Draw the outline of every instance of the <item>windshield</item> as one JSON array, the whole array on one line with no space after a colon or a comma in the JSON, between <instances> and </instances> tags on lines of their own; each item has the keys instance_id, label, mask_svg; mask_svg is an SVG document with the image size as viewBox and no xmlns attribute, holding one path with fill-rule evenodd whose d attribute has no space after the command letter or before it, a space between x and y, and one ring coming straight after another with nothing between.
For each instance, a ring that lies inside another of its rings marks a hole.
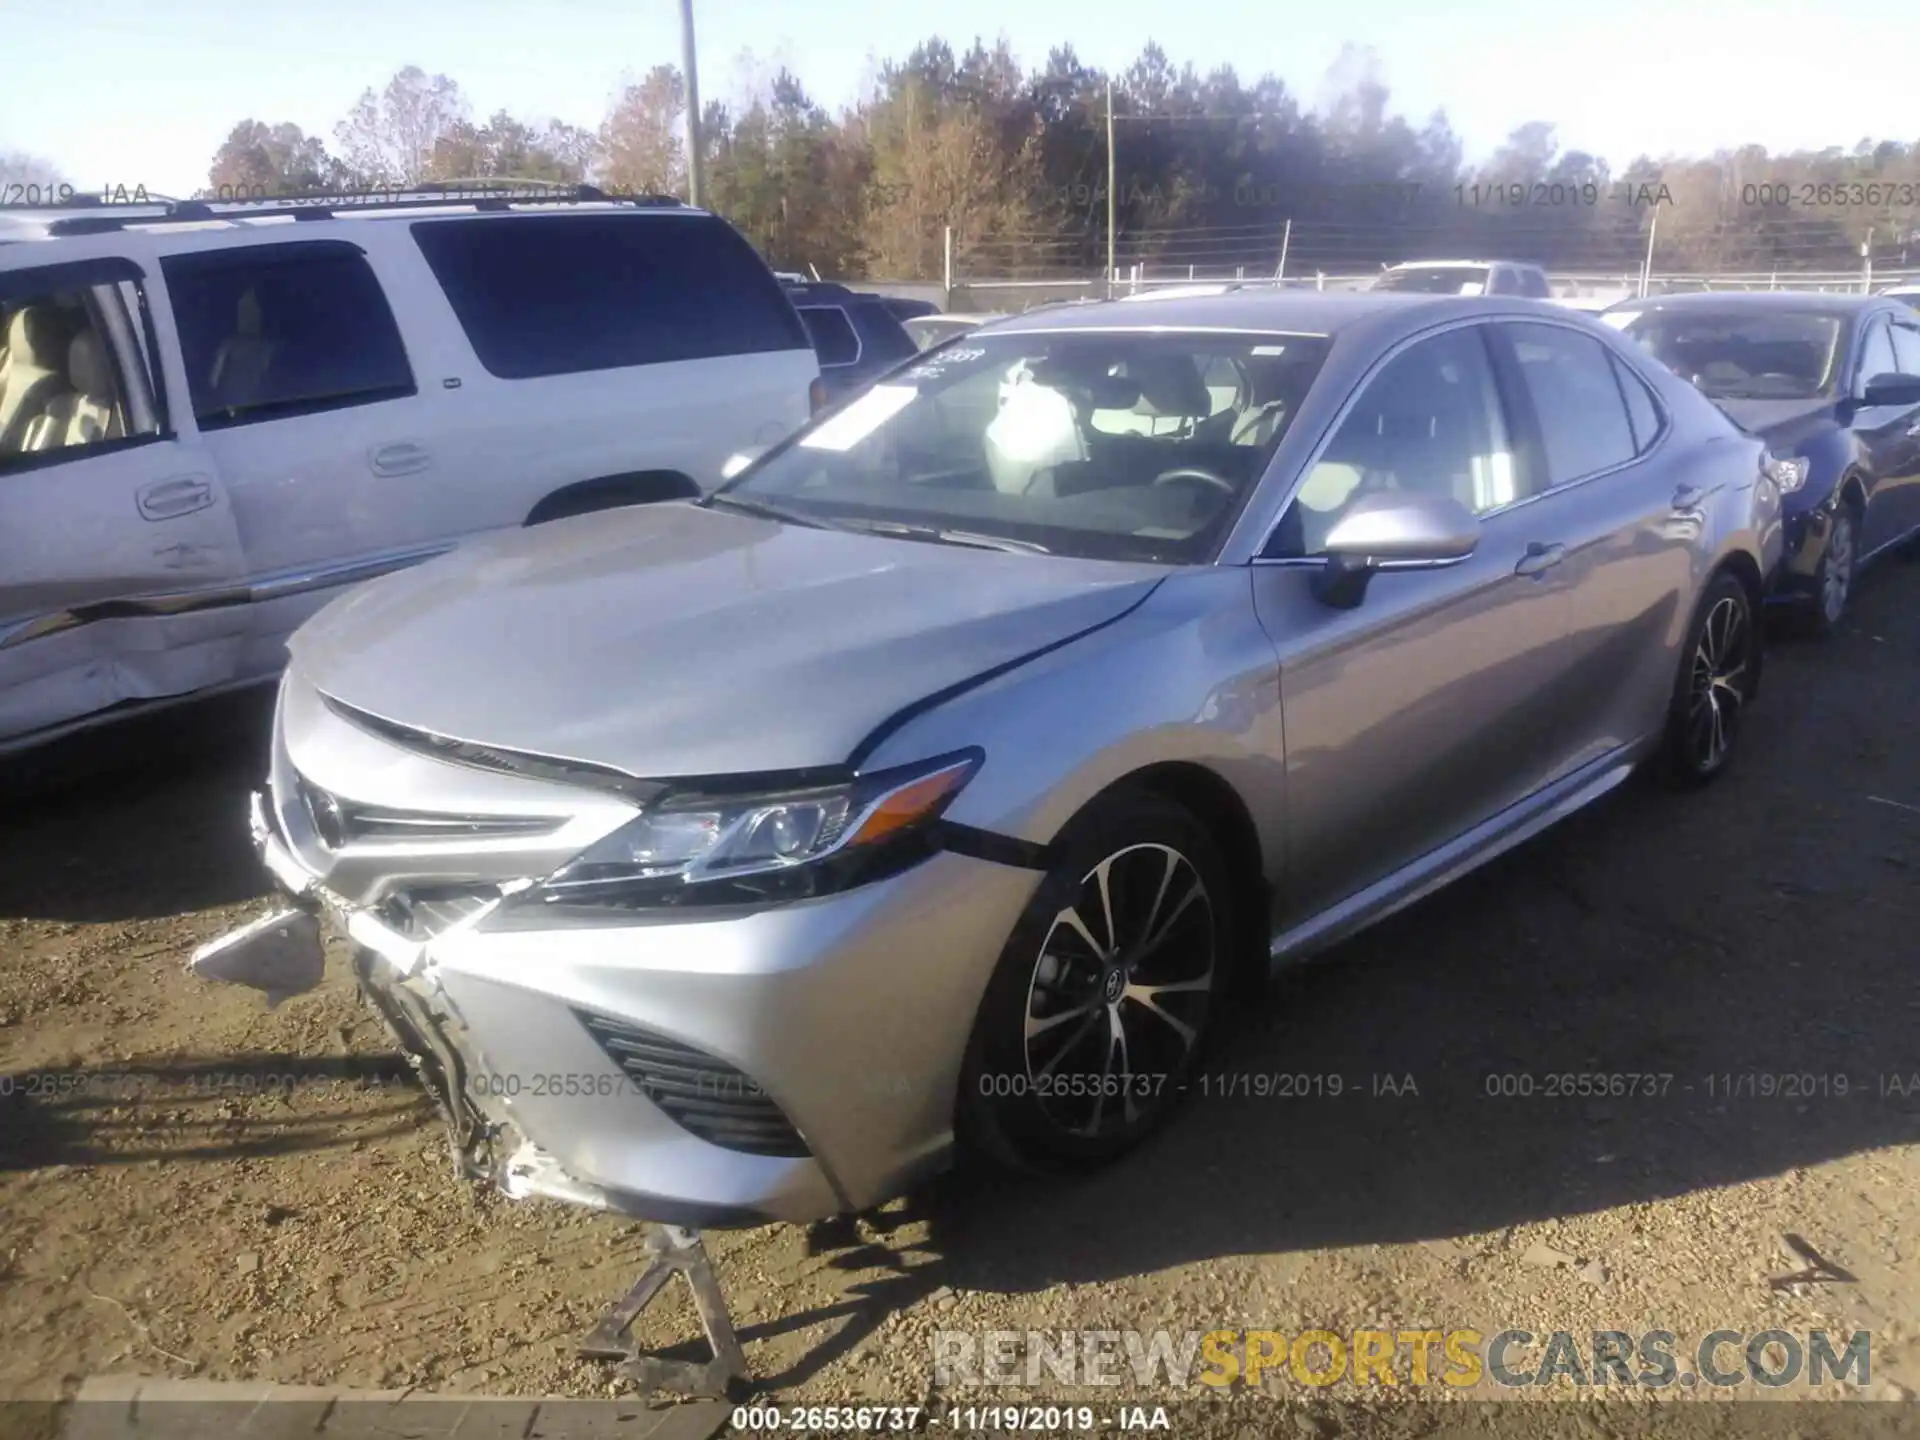
<instances>
[{"instance_id":1,"label":"windshield","mask_svg":"<svg viewBox=\"0 0 1920 1440\"><path fill-rule=\"evenodd\" d=\"M1717 399L1813 399L1831 394L1838 380L1844 328L1841 318L1809 311L1763 313L1690 309L1684 311L1653 309L1609 314L1608 320L1709 397Z\"/></svg>"},{"instance_id":2,"label":"windshield","mask_svg":"<svg viewBox=\"0 0 1920 1440\"><path fill-rule=\"evenodd\" d=\"M829 414L713 496L709 504L753 504L802 522L874 529L951 543L996 545L1090 558L1196 565L1211 560L1321 368L1329 343L1323 336L1082 332L972 336L931 355Z\"/></svg>"},{"instance_id":3,"label":"windshield","mask_svg":"<svg viewBox=\"0 0 1920 1440\"><path fill-rule=\"evenodd\" d=\"M1414 267L1390 270L1377 277L1371 288L1377 291L1455 295L1478 295L1484 293L1490 275L1487 267L1456 266Z\"/></svg>"}]
</instances>

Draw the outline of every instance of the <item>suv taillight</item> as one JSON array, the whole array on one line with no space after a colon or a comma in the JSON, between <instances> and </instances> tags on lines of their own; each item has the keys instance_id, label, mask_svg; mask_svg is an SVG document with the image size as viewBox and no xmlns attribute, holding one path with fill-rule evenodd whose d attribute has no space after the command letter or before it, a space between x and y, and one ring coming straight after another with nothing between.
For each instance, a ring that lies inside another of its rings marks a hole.
<instances>
[{"instance_id":1,"label":"suv taillight","mask_svg":"<svg viewBox=\"0 0 1920 1440\"><path fill-rule=\"evenodd\" d=\"M809 391L810 409L811 414L818 415L827 406L827 391L823 378L816 377L811 383Z\"/></svg>"}]
</instances>

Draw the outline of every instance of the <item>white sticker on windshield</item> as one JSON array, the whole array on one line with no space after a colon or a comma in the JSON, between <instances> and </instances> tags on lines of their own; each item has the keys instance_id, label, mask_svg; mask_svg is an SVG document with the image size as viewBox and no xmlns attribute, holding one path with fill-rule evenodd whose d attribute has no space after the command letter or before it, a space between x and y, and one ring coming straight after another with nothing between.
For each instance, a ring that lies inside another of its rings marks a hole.
<instances>
[{"instance_id":1,"label":"white sticker on windshield","mask_svg":"<svg viewBox=\"0 0 1920 1440\"><path fill-rule=\"evenodd\" d=\"M1250 349L1250 354L1256 356L1279 356L1285 354L1287 346L1281 345L1256 345Z\"/></svg>"},{"instance_id":2,"label":"white sticker on windshield","mask_svg":"<svg viewBox=\"0 0 1920 1440\"><path fill-rule=\"evenodd\" d=\"M914 386L877 385L858 397L797 442L801 448L841 451L847 450L871 434L914 400L919 392Z\"/></svg>"},{"instance_id":3,"label":"white sticker on windshield","mask_svg":"<svg viewBox=\"0 0 1920 1440\"><path fill-rule=\"evenodd\" d=\"M1629 311L1625 312L1604 312L1598 318L1604 323L1618 329L1625 330L1637 317L1637 312Z\"/></svg>"},{"instance_id":4,"label":"white sticker on windshield","mask_svg":"<svg viewBox=\"0 0 1920 1440\"><path fill-rule=\"evenodd\" d=\"M1458 294L1462 296L1479 296L1485 293L1485 284L1481 282L1467 282L1460 285Z\"/></svg>"}]
</instances>

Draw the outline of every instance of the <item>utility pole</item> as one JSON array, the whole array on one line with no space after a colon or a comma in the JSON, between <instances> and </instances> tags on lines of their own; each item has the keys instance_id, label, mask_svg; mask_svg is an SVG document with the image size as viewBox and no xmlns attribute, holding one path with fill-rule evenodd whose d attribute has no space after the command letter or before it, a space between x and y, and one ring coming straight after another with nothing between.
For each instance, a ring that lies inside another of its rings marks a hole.
<instances>
[{"instance_id":1,"label":"utility pole","mask_svg":"<svg viewBox=\"0 0 1920 1440\"><path fill-rule=\"evenodd\" d=\"M1863 260L1862 294L1872 294L1872 245L1873 229L1869 228L1861 249Z\"/></svg>"},{"instance_id":2,"label":"utility pole","mask_svg":"<svg viewBox=\"0 0 1920 1440\"><path fill-rule=\"evenodd\" d=\"M701 207L704 193L700 110L692 0L680 0L684 83L686 107L685 125L688 168L689 202L692 207Z\"/></svg>"},{"instance_id":3,"label":"utility pole","mask_svg":"<svg viewBox=\"0 0 1920 1440\"><path fill-rule=\"evenodd\" d=\"M1639 297L1646 298L1650 283L1659 210L1657 203L1652 207L1646 255L1642 269L1639 290Z\"/></svg>"},{"instance_id":4,"label":"utility pole","mask_svg":"<svg viewBox=\"0 0 1920 1440\"><path fill-rule=\"evenodd\" d=\"M1107 275L1106 296L1112 298L1114 281L1117 273L1116 239L1117 229L1117 168L1112 81L1109 76L1106 87L1107 115L1106 131L1108 155L1108 224L1106 269Z\"/></svg>"},{"instance_id":5,"label":"utility pole","mask_svg":"<svg viewBox=\"0 0 1920 1440\"><path fill-rule=\"evenodd\" d=\"M1290 243L1291 227L1291 221L1289 217L1285 222L1279 259L1274 278L1277 281L1284 279L1286 265Z\"/></svg>"}]
</instances>

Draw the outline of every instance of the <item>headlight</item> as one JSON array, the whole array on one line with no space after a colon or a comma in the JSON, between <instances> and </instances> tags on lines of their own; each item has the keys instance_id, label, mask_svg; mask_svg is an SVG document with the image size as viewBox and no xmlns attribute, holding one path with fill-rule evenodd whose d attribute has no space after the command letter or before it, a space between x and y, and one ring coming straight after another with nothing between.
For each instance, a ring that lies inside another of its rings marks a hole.
<instances>
[{"instance_id":1,"label":"headlight","mask_svg":"<svg viewBox=\"0 0 1920 1440\"><path fill-rule=\"evenodd\" d=\"M1766 473L1775 483L1783 495L1794 492L1803 486L1810 471L1810 460L1803 457L1782 458L1770 456L1765 465Z\"/></svg>"},{"instance_id":2,"label":"headlight","mask_svg":"<svg viewBox=\"0 0 1920 1440\"><path fill-rule=\"evenodd\" d=\"M979 767L983 757L976 751L828 784L739 787L713 783L670 786L637 817L586 850L553 875L514 896L495 916L510 926L556 910L624 911L707 904L762 904L829 893L887 874L932 852L930 828Z\"/></svg>"}]
</instances>

